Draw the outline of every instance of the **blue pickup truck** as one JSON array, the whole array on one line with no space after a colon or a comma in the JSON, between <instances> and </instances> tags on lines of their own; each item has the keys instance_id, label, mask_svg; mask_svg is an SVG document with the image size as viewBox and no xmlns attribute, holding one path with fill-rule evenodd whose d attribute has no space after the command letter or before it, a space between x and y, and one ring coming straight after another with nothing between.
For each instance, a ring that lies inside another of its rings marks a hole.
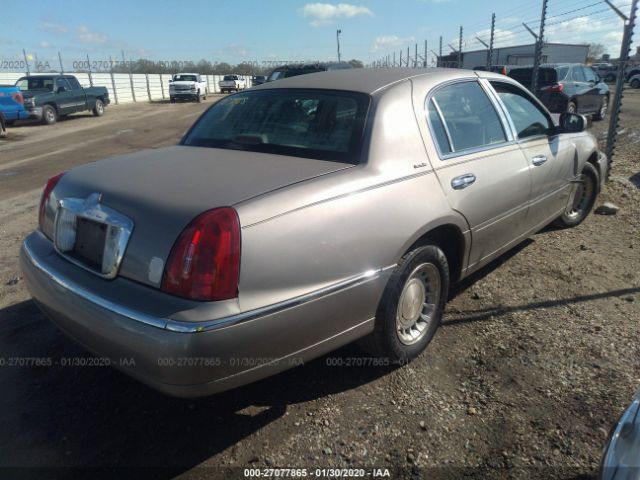
<instances>
[{"instance_id":1,"label":"blue pickup truck","mask_svg":"<svg viewBox=\"0 0 640 480\"><path fill-rule=\"evenodd\" d=\"M29 112L25 111L23 95L18 87L14 86L0 85L0 135L4 133L6 129L6 125L10 125L16 121L26 119L29 117Z\"/></svg>"}]
</instances>

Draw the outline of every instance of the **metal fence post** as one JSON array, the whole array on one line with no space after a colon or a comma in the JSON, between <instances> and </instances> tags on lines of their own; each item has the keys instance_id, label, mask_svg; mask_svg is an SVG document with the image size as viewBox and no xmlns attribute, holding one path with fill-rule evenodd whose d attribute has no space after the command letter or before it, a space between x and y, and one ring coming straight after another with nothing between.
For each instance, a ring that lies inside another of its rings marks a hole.
<instances>
[{"instance_id":1,"label":"metal fence post","mask_svg":"<svg viewBox=\"0 0 640 480\"><path fill-rule=\"evenodd\" d=\"M149 76L147 72L145 75L146 79L146 83L148 96L149 101L151 101L151 94L149 80Z\"/></svg>"},{"instance_id":2,"label":"metal fence post","mask_svg":"<svg viewBox=\"0 0 640 480\"><path fill-rule=\"evenodd\" d=\"M23 49L23 56L25 61L27 77L28 76L30 75L30 69L29 64L26 53L25 49Z\"/></svg>"},{"instance_id":3,"label":"metal fence post","mask_svg":"<svg viewBox=\"0 0 640 480\"><path fill-rule=\"evenodd\" d=\"M616 88L612 110L608 128L607 141L605 150L608 160L609 166L611 166L612 160L614 154L617 131L622 104L624 84L627 62L629 61L633 32L636 20L638 4L638 0L632 0L630 15L628 18L613 6L610 2L605 0L608 5L620 16L625 20L625 24L622 42L616 81Z\"/></svg>"},{"instance_id":4,"label":"metal fence post","mask_svg":"<svg viewBox=\"0 0 640 480\"><path fill-rule=\"evenodd\" d=\"M402 54L402 50L400 50L399 57L399 66L402 67L403 65Z\"/></svg>"},{"instance_id":5,"label":"metal fence post","mask_svg":"<svg viewBox=\"0 0 640 480\"><path fill-rule=\"evenodd\" d=\"M115 81L113 70L113 61L111 56L109 57L110 65L110 74L112 86L113 91L114 95L115 104L118 105L119 102L118 99L117 91Z\"/></svg>"},{"instance_id":6,"label":"metal fence post","mask_svg":"<svg viewBox=\"0 0 640 480\"><path fill-rule=\"evenodd\" d=\"M443 66L441 65L442 59L442 46L443 38L444 37L440 36L439 41L439 50L438 61L437 66L439 67Z\"/></svg>"},{"instance_id":7,"label":"metal fence post","mask_svg":"<svg viewBox=\"0 0 640 480\"><path fill-rule=\"evenodd\" d=\"M58 50L58 56L61 72L61 74L64 74L64 68L63 63L60 52Z\"/></svg>"},{"instance_id":8,"label":"metal fence post","mask_svg":"<svg viewBox=\"0 0 640 480\"><path fill-rule=\"evenodd\" d=\"M136 99L133 80L131 62L129 62L129 69L128 67L129 72L130 86L133 102L134 102L138 101ZM124 67L127 63L125 57L124 51L123 50L121 51L122 57L123 65Z\"/></svg>"},{"instance_id":9,"label":"metal fence post","mask_svg":"<svg viewBox=\"0 0 640 480\"><path fill-rule=\"evenodd\" d=\"M487 57L487 71L491 71L492 67L493 59L493 51L495 32L495 19L496 17L494 12L492 15L490 38L489 47Z\"/></svg>"},{"instance_id":10,"label":"metal fence post","mask_svg":"<svg viewBox=\"0 0 640 480\"><path fill-rule=\"evenodd\" d=\"M464 27L460 26L459 35L459 42L458 55L457 68L461 69L462 67L462 53L463 33L463 28Z\"/></svg>"},{"instance_id":11,"label":"metal fence post","mask_svg":"<svg viewBox=\"0 0 640 480\"><path fill-rule=\"evenodd\" d=\"M408 45L407 50L406 63L406 67L409 68L410 66L410 48Z\"/></svg>"},{"instance_id":12,"label":"metal fence post","mask_svg":"<svg viewBox=\"0 0 640 480\"><path fill-rule=\"evenodd\" d=\"M416 42L415 46L414 59L414 63L413 67L416 68L417 68L418 64L418 45Z\"/></svg>"},{"instance_id":13,"label":"metal fence post","mask_svg":"<svg viewBox=\"0 0 640 480\"><path fill-rule=\"evenodd\" d=\"M159 76L161 89L162 97L163 101L165 98L164 86L163 79L163 73L160 73Z\"/></svg>"},{"instance_id":14,"label":"metal fence post","mask_svg":"<svg viewBox=\"0 0 640 480\"><path fill-rule=\"evenodd\" d=\"M428 51L428 47L427 40L425 40L424 43L424 54L423 67L426 68L428 67L427 57Z\"/></svg>"},{"instance_id":15,"label":"metal fence post","mask_svg":"<svg viewBox=\"0 0 640 480\"><path fill-rule=\"evenodd\" d=\"M544 39L544 31L545 27L547 10L547 6L548 0L543 0L542 5L542 10L541 14L540 27L535 48L534 57L534 62L532 74L531 90L535 95L537 91L539 67L542 59L542 51Z\"/></svg>"},{"instance_id":16,"label":"metal fence post","mask_svg":"<svg viewBox=\"0 0 640 480\"><path fill-rule=\"evenodd\" d=\"M396 67L396 54L394 50L393 55L393 67Z\"/></svg>"}]
</instances>

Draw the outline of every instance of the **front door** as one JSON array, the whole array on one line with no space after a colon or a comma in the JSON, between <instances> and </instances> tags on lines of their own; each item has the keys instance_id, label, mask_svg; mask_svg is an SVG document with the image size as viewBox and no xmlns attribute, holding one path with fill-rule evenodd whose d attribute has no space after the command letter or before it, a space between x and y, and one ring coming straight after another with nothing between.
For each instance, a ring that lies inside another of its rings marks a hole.
<instances>
[{"instance_id":1,"label":"front door","mask_svg":"<svg viewBox=\"0 0 640 480\"><path fill-rule=\"evenodd\" d=\"M68 81L65 77L57 77L55 80L55 88L56 102L59 115L64 115L75 112L74 97L71 87Z\"/></svg>"},{"instance_id":2,"label":"front door","mask_svg":"<svg viewBox=\"0 0 640 480\"><path fill-rule=\"evenodd\" d=\"M516 134L517 140L525 158L532 182L531 199L527 222L530 228L541 227L560 214L567 205L577 164L576 149L572 142L564 136L556 134L552 120L540 104L525 90L510 83L492 80L490 84L496 92Z\"/></svg>"}]
</instances>

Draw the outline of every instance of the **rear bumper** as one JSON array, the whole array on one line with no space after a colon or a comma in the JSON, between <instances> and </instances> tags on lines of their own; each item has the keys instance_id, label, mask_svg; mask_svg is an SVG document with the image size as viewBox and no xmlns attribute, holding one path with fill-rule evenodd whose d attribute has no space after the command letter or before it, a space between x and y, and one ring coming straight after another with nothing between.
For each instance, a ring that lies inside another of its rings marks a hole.
<instances>
[{"instance_id":1,"label":"rear bumper","mask_svg":"<svg viewBox=\"0 0 640 480\"><path fill-rule=\"evenodd\" d=\"M231 317L217 319L212 329L210 322L182 322L131 309L126 304L127 296L139 295L141 286L135 285L116 296L122 303L115 303L84 287L64 272L69 269L81 270L55 253L50 241L37 231L24 240L20 255L20 263L27 286L37 304L47 317L63 331L90 351L108 359L110 364L157 390L171 395L185 397L202 396L230 389L274 374L300 364L368 334L373 328L373 318L362 314L369 310L362 305L370 306L374 312L385 283L383 275L373 275L308 301L292 302L283 309L264 309L238 322L230 322ZM106 289L111 289L110 281L100 279Z\"/></svg>"}]
</instances>

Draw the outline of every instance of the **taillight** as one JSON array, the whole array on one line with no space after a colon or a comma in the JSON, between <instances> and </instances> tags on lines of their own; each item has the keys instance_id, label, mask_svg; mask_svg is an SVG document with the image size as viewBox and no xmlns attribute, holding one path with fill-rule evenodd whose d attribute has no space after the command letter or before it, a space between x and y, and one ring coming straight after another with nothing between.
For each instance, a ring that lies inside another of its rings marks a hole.
<instances>
[{"instance_id":1,"label":"taillight","mask_svg":"<svg viewBox=\"0 0 640 480\"><path fill-rule=\"evenodd\" d=\"M541 88L542 93L543 92L550 93L559 93L563 92L564 88L564 86L561 82L556 84L551 85Z\"/></svg>"},{"instance_id":2,"label":"taillight","mask_svg":"<svg viewBox=\"0 0 640 480\"><path fill-rule=\"evenodd\" d=\"M22 92L16 92L11 94L12 97L15 102L22 105L24 104L24 99L22 94L20 93Z\"/></svg>"},{"instance_id":3,"label":"taillight","mask_svg":"<svg viewBox=\"0 0 640 480\"><path fill-rule=\"evenodd\" d=\"M43 191L40 202L39 211L39 225L41 230L43 230L43 225L45 214L46 209L48 204L51 193L59 181L66 172L62 172L49 179L46 184Z\"/></svg>"},{"instance_id":4,"label":"taillight","mask_svg":"<svg viewBox=\"0 0 640 480\"><path fill-rule=\"evenodd\" d=\"M202 301L214 301L235 298L238 294L239 269L240 265L240 227L236 211L228 206L207 211L195 218L185 229L174 244L165 268L161 288L165 292L190 299Z\"/></svg>"}]
</instances>

